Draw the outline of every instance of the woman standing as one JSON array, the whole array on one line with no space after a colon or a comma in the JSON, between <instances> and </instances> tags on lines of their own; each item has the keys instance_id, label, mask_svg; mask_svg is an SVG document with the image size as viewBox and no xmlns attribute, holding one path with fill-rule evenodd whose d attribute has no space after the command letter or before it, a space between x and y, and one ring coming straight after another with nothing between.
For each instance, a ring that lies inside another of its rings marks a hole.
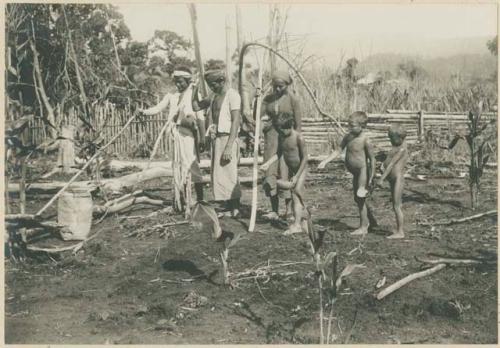
<instances>
[{"instance_id":1,"label":"woman standing","mask_svg":"<svg viewBox=\"0 0 500 348\"><path fill-rule=\"evenodd\" d=\"M173 137L173 151L172 158L173 180L175 191L175 208L179 211L186 211L186 215L189 215L191 186L191 180L194 184L198 202L203 200L203 189L202 176L199 164L198 146L204 143L204 122L203 113L193 111L191 102L193 90L192 79L192 74L189 68L185 67L177 67L173 73L173 77L174 83L177 89L176 93L166 95L158 105L145 110L138 110L144 115L154 115L169 107L167 125L167 134Z\"/></svg>"},{"instance_id":2,"label":"woman standing","mask_svg":"<svg viewBox=\"0 0 500 348\"><path fill-rule=\"evenodd\" d=\"M262 113L264 141L264 163L277 152L278 142L278 132L275 123L279 113L284 112L289 113L294 115L294 129L301 131L302 112L296 97L288 88L293 82L287 71L276 71L272 77L273 92L265 97L262 104ZM279 219L279 196L285 199L286 205L285 218L288 211L288 206L291 201L291 196L290 191L284 191L278 192L277 183L278 179L288 180L288 169L282 158L280 161L272 164L266 172L264 183L264 189L271 202L272 211L264 216L267 218L273 220Z\"/></svg>"}]
</instances>

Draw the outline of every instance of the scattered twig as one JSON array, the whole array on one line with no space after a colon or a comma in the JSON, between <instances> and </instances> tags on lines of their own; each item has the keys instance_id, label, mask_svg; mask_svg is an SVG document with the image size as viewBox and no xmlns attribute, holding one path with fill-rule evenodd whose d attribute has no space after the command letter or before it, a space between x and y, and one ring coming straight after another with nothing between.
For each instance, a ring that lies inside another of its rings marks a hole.
<instances>
[{"instance_id":1,"label":"scattered twig","mask_svg":"<svg viewBox=\"0 0 500 348\"><path fill-rule=\"evenodd\" d=\"M432 274L446 267L446 264L439 264L424 271L419 272L409 275L406 277L389 286L377 294L377 299L380 300L412 281L416 279L424 277Z\"/></svg>"}]
</instances>

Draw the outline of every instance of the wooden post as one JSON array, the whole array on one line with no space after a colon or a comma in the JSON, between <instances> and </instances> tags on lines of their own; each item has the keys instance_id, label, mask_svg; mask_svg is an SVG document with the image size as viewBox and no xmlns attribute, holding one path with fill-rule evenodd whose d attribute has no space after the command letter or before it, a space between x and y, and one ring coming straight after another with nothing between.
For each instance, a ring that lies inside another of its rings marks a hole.
<instances>
[{"instance_id":1,"label":"wooden post","mask_svg":"<svg viewBox=\"0 0 500 348\"><path fill-rule=\"evenodd\" d=\"M226 38L226 82L228 86L232 86L232 80L231 63L231 59L230 38L230 32L231 28L230 26L229 17L226 16L226 24L225 28Z\"/></svg>"},{"instance_id":2,"label":"wooden post","mask_svg":"<svg viewBox=\"0 0 500 348\"><path fill-rule=\"evenodd\" d=\"M421 109L418 113L418 123L417 128L418 126L417 134L418 132L418 137L419 141L422 141L424 137L424 113Z\"/></svg>"},{"instance_id":3,"label":"wooden post","mask_svg":"<svg viewBox=\"0 0 500 348\"><path fill-rule=\"evenodd\" d=\"M199 81L203 98L206 98L208 95L208 91L204 79L204 68L202 60L199 41L197 27L197 16L195 4L191 3L192 4L188 4L188 9L189 8L192 26L193 36L193 41L195 50L195 54L200 81Z\"/></svg>"},{"instance_id":4,"label":"wooden post","mask_svg":"<svg viewBox=\"0 0 500 348\"><path fill-rule=\"evenodd\" d=\"M235 4L236 14L236 19L237 39L237 43L238 55L240 54L242 46L243 46L243 34L241 20L241 9L239 4Z\"/></svg>"}]
</instances>

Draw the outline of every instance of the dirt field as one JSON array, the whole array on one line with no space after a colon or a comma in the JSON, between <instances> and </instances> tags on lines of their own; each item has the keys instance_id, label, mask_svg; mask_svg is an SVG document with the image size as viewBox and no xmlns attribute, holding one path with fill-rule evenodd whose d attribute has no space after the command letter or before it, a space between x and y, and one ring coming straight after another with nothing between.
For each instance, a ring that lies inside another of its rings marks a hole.
<instances>
[{"instance_id":1,"label":"dirt field","mask_svg":"<svg viewBox=\"0 0 500 348\"><path fill-rule=\"evenodd\" d=\"M247 185L242 202L247 212L242 220L222 219L223 230L241 236L230 252L230 270L235 278L233 290L222 286L217 258L219 245L189 225L143 233L149 227L173 218L181 221L183 216L162 214L149 218L124 218L151 213L154 209L141 207L127 213L108 217L93 227L92 233L101 233L75 255L67 252L60 256L37 255L23 263L5 262L5 341L10 344L181 344L238 344L319 343L319 295L315 270L305 235L282 236L283 227L258 219L255 233L246 233L251 189ZM408 180L404 196L407 239L387 241L384 236L395 223L387 189L376 191L370 201L382 227L364 238L349 236L358 223L351 191L350 180L341 163L331 163L326 170L310 174L306 199L312 211L314 224L327 229L323 253L338 251L340 271L348 264L364 264L365 268L356 269L346 280L335 304L331 343L434 343L497 343L497 266L460 266L448 267L432 275L412 282L380 301L375 299L377 281L385 276L388 285L423 268L414 256L426 257L429 253L457 257L497 257L497 218L484 218L465 223L431 228L418 225L417 221L438 221L471 215L466 179L429 179L423 182ZM496 171L489 171L484 179L479 212L495 209L497 192ZM164 181L148 183L150 191L166 199L172 195ZM50 196L29 196L28 212L35 212ZM269 205L261 193L261 208L266 209ZM267 270L260 279L255 277L255 270ZM422 166L421 174L429 174L429 170ZM54 207L47 214L56 214ZM134 230L138 235L127 237Z\"/></svg>"}]
</instances>

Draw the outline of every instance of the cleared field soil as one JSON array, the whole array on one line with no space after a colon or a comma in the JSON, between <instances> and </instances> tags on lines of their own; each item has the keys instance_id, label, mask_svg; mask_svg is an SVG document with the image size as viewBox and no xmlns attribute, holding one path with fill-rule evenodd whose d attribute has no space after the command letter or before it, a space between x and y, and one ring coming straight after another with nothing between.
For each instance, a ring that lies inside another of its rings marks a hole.
<instances>
[{"instance_id":1,"label":"cleared field soil","mask_svg":"<svg viewBox=\"0 0 500 348\"><path fill-rule=\"evenodd\" d=\"M124 219L133 215L146 215L155 210L148 207L138 207L128 213L107 217L91 229L99 234L74 256L69 251L59 256L34 255L22 264L5 260L5 342L11 344L182 344L237 344L319 343L319 293L306 235L283 236L284 226L270 224L259 217L254 234L246 233L249 213L250 187L244 186L244 216L241 220L221 219L224 231L241 237L229 252L229 266L234 280L232 289L221 285L218 257L220 245L188 225L144 233L150 227L173 219L182 220L183 216L162 214L149 218ZM423 268L414 257L433 254L464 258L497 256L497 219L488 217L449 226L420 226L416 221L438 221L471 215L466 178L431 179L421 182L408 180L404 196L407 237L403 240L385 240L390 227L395 224L388 188L376 191L369 200L382 227L362 239L348 235L357 225L357 214L352 197L351 180L341 163L331 163L326 170L312 172L308 181L308 192L305 198L312 211L314 224L327 230L323 252L338 251L339 271L349 264L365 264L347 277L335 303L332 331L332 343L407 343L497 343L497 265L450 266L432 275L412 282L380 301L375 299L377 281L385 276L388 285ZM495 209L497 193L496 171L489 171L484 179L479 212ZM147 190L166 199L171 196L169 181L148 182ZM28 212L35 212L50 196L28 196ZM260 206L267 209L268 201L260 194ZM54 207L46 215L57 214ZM255 277L255 272L260 270L262 277ZM135 230L138 235L126 237ZM11 207L16 211L15 199Z\"/></svg>"}]
</instances>

